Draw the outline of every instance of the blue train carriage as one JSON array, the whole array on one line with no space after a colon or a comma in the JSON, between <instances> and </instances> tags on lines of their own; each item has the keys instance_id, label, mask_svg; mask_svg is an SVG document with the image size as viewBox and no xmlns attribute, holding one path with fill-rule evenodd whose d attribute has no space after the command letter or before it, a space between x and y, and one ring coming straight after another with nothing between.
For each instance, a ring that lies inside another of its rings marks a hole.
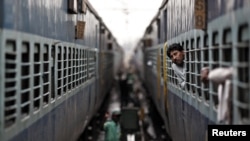
<instances>
[{"instance_id":1,"label":"blue train carriage","mask_svg":"<svg viewBox=\"0 0 250 141\"><path fill-rule=\"evenodd\" d=\"M110 91L110 89L112 86L113 82L112 78L114 78L117 73L119 69L121 64L124 57L124 52L123 48L119 45L116 39L112 34L105 24L101 24L100 33L101 31L100 42L101 46L102 44L102 48L100 48L99 59L99 74L101 75L100 78L99 85L100 83L100 90L102 93L106 93ZM100 98L103 99L104 97Z\"/></svg>"},{"instance_id":2,"label":"blue train carriage","mask_svg":"<svg viewBox=\"0 0 250 141\"><path fill-rule=\"evenodd\" d=\"M249 59L249 19L250 9L249 11L250 2L246 0L224 0L220 1L190 0L164 0L156 15L145 31L144 35L136 48L136 54L142 53L144 57L137 57L141 60L143 60L145 69L144 74L146 84L159 112L165 121L165 126L173 141L199 141L207 139L207 125L212 124L250 124L249 72L250 68ZM234 72L232 77L230 86L231 92L230 101L223 104L228 105L229 109L226 108L230 118L219 121L221 113L219 108L223 103L219 100L218 93L218 85L211 81L206 85L200 81L200 71L203 67L207 67L213 70L217 68L233 68ZM178 86L177 79L171 66L171 61L166 54L167 47L174 43L180 43L184 48L185 52L186 78L186 84L184 90Z\"/></svg>"},{"instance_id":3,"label":"blue train carriage","mask_svg":"<svg viewBox=\"0 0 250 141\"><path fill-rule=\"evenodd\" d=\"M114 68L112 48L108 54L102 53L108 50L108 42L113 45L114 49L121 49L117 42L103 22L101 18L95 10L87 0L46 0L42 1L32 0L0 0L0 42L1 48L0 55L1 59L0 68L0 94L0 141L36 141L40 140L63 141L76 140L80 134L84 129L102 102L104 96L111 87L111 79L104 76L113 76ZM102 30L108 31L110 38L103 33ZM100 86L100 79L105 83ZM106 63L101 64L102 58ZM101 91L101 87L106 89Z\"/></svg>"}]
</instances>

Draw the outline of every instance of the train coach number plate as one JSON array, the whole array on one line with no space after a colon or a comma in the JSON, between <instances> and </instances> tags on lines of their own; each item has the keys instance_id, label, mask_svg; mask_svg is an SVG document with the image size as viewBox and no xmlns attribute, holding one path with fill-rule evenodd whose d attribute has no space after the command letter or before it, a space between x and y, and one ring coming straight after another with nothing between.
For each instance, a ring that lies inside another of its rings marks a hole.
<instances>
[{"instance_id":1,"label":"train coach number plate","mask_svg":"<svg viewBox=\"0 0 250 141\"><path fill-rule=\"evenodd\" d=\"M76 29L75 33L76 33L75 37L76 35L76 39L83 39L84 35L85 23L84 21L77 21Z\"/></svg>"},{"instance_id":2,"label":"train coach number plate","mask_svg":"<svg viewBox=\"0 0 250 141\"><path fill-rule=\"evenodd\" d=\"M206 5L205 0L195 0L195 8L194 6L195 10L195 28L198 29L205 29L206 27Z\"/></svg>"}]
</instances>

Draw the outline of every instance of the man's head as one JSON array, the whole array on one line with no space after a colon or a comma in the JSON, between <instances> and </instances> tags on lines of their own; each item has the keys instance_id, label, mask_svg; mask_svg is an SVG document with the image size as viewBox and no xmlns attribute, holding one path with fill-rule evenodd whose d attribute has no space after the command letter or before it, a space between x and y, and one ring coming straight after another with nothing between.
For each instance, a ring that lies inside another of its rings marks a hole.
<instances>
[{"instance_id":1,"label":"man's head","mask_svg":"<svg viewBox=\"0 0 250 141\"><path fill-rule=\"evenodd\" d=\"M112 119L116 122L118 122L120 118L121 114L121 112L117 110L115 111L113 111L112 114Z\"/></svg>"},{"instance_id":2,"label":"man's head","mask_svg":"<svg viewBox=\"0 0 250 141\"><path fill-rule=\"evenodd\" d=\"M174 63L179 66L183 65L184 55L185 55L183 47L179 44L175 43L171 45L170 45L167 50L167 54L168 56L172 61Z\"/></svg>"}]
</instances>

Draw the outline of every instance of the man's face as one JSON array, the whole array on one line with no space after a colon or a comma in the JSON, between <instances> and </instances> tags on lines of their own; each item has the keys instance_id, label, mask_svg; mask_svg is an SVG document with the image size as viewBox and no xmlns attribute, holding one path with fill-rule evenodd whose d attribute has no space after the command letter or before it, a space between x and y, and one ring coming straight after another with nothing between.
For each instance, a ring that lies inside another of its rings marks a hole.
<instances>
[{"instance_id":1,"label":"man's face","mask_svg":"<svg viewBox=\"0 0 250 141\"><path fill-rule=\"evenodd\" d=\"M174 63L179 66L183 64L184 56L184 51L183 51L174 50L170 52L170 57L173 63Z\"/></svg>"}]
</instances>

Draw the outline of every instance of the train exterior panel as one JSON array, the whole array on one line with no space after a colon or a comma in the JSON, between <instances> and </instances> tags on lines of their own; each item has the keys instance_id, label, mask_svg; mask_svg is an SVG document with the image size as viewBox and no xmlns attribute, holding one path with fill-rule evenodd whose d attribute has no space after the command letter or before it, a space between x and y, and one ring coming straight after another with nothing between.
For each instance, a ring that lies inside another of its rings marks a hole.
<instances>
[{"instance_id":1,"label":"train exterior panel","mask_svg":"<svg viewBox=\"0 0 250 141\"><path fill-rule=\"evenodd\" d=\"M0 141L27 141L40 140L63 141L76 140L84 130L86 126L97 111L107 93L110 89L112 85L112 79L117 70L119 62L114 62L114 60L121 59L123 53L121 48L115 38L92 6L88 0L46 0L42 1L32 0L2 0L0 3L0 61L0 83L1 87L0 91L1 95L0 100Z\"/></svg>"},{"instance_id":2,"label":"train exterior panel","mask_svg":"<svg viewBox=\"0 0 250 141\"><path fill-rule=\"evenodd\" d=\"M140 70L144 75L144 81L153 100L157 108L165 122L166 129L172 140L177 141L196 141L207 140L208 129L208 125L213 124L250 124L250 114L249 79L249 37L249 6L249 1L245 0L220 0L216 1L202 0L164 0L157 14L153 18L140 41L137 45L134 59L140 59L135 61L137 66L144 65L145 70ZM233 78L229 80L232 82L231 89L232 96L228 97L231 99L227 104L232 106L229 111L231 120L219 121L218 114L221 114L218 108L222 103L219 99L218 94L217 84L210 81L208 85L203 84L200 79L200 72L203 67L209 67L210 69L223 68L234 68ZM166 53L167 47L174 43L178 43L182 45L185 51L186 81L184 90L178 86L177 78L171 66L172 64ZM142 55L138 53L143 53L143 57L137 57ZM159 42L156 45L152 42Z\"/></svg>"}]
</instances>

